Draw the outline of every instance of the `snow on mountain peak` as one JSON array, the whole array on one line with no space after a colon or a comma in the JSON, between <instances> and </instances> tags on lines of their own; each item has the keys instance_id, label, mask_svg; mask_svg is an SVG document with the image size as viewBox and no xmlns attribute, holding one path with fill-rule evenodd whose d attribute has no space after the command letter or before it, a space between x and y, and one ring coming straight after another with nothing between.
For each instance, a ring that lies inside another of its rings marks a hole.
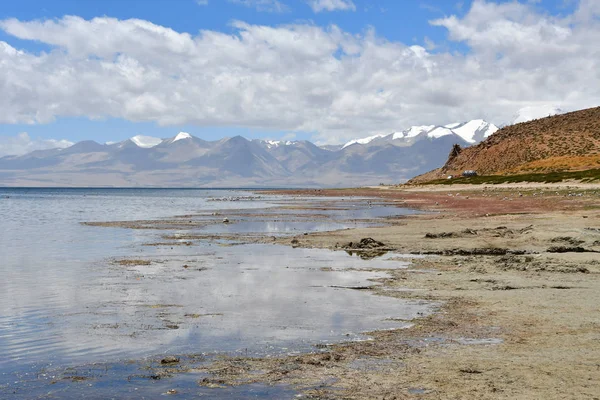
<instances>
[{"instance_id":1,"label":"snow on mountain peak","mask_svg":"<svg viewBox=\"0 0 600 400\"><path fill-rule=\"evenodd\" d=\"M131 138L130 137L130 141L137 145L138 147L145 148L151 148L156 146L162 142L162 139L149 136L139 135L137 135Z\"/></svg>"},{"instance_id":2,"label":"snow on mountain peak","mask_svg":"<svg viewBox=\"0 0 600 400\"><path fill-rule=\"evenodd\" d=\"M409 138L418 136L424 132L429 132L433 130L437 126L433 125L423 125L419 126L413 126L406 130L405 133L405 137Z\"/></svg>"},{"instance_id":3,"label":"snow on mountain peak","mask_svg":"<svg viewBox=\"0 0 600 400\"><path fill-rule=\"evenodd\" d=\"M184 132L180 132L173 138L172 142L174 142L185 139L189 139L193 137L188 133Z\"/></svg>"},{"instance_id":4,"label":"snow on mountain peak","mask_svg":"<svg viewBox=\"0 0 600 400\"><path fill-rule=\"evenodd\" d=\"M405 130L395 132L389 135L376 135L361 139L355 139L345 144L343 148L347 147L353 144L367 144L380 137L385 137L392 140L403 140L409 143L413 138L422 137L426 137L435 139L454 134L460 137L468 143L477 143L490 136L498 130L496 126L481 119L474 120L462 123L453 123L442 126L430 125L425 125L413 126Z\"/></svg>"},{"instance_id":5,"label":"snow on mountain peak","mask_svg":"<svg viewBox=\"0 0 600 400\"><path fill-rule=\"evenodd\" d=\"M434 138L439 138L445 136L454 134L452 130L445 127L436 127L428 132L427 133L427 137Z\"/></svg>"},{"instance_id":6,"label":"snow on mountain peak","mask_svg":"<svg viewBox=\"0 0 600 400\"><path fill-rule=\"evenodd\" d=\"M262 140L262 141L269 149L274 147L278 147L283 145L288 146L298 143L294 141L272 140Z\"/></svg>"},{"instance_id":7,"label":"snow on mountain peak","mask_svg":"<svg viewBox=\"0 0 600 400\"><path fill-rule=\"evenodd\" d=\"M493 124L491 124L481 119L476 119L464 123L447 125L446 127L450 128L451 125L455 125L450 129L455 133L469 143L475 143L484 139L495 133L499 129Z\"/></svg>"},{"instance_id":8,"label":"snow on mountain peak","mask_svg":"<svg viewBox=\"0 0 600 400\"><path fill-rule=\"evenodd\" d=\"M556 106L550 105L543 105L539 106L532 106L524 107L518 110L513 121L513 125L514 124L525 122L537 119L555 115L561 114L565 111Z\"/></svg>"},{"instance_id":9,"label":"snow on mountain peak","mask_svg":"<svg viewBox=\"0 0 600 400\"><path fill-rule=\"evenodd\" d=\"M392 140L403 139L407 139L415 137L425 133L431 132L437 126L433 125L423 125L419 126L413 126L403 131L397 132L392 133Z\"/></svg>"},{"instance_id":10,"label":"snow on mountain peak","mask_svg":"<svg viewBox=\"0 0 600 400\"><path fill-rule=\"evenodd\" d=\"M358 139L353 140L346 143L342 148L342 149L354 144L367 144L374 140L378 138L388 136L384 134L378 134L366 138Z\"/></svg>"},{"instance_id":11,"label":"snow on mountain peak","mask_svg":"<svg viewBox=\"0 0 600 400\"><path fill-rule=\"evenodd\" d=\"M452 124L448 124L443 127L445 127L451 129L455 128L463 124L461 123L450 123Z\"/></svg>"}]
</instances>

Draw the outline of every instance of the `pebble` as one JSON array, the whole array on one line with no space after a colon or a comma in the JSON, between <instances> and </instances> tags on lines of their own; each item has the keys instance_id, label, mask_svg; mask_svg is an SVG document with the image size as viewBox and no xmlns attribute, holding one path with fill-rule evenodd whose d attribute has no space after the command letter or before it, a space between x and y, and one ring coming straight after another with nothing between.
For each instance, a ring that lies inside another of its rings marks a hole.
<instances>
[{"instance_id":1,"label":"pebble","mask_svg":"<svg viewBox=\"0 0 600 400\"><path fill-rule=\"evenodd\" d=\"M167 356L161 360L161 364L172 364L179 363L180 359L177 357L171 356Z\"/></svg>"}]
</instances>

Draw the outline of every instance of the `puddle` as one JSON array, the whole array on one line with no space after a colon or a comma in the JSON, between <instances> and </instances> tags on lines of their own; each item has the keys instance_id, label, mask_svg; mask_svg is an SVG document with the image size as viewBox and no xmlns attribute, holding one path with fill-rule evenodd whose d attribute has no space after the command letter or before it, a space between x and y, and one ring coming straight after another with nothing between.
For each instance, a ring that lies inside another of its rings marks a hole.
<instances>
[{"instance_id":1,"label":"puddle","mask_svg":"<svg viewBox=\"0 0 600 400\"><path fill-rule=\"evenodd\" d=\"M215 234L248 233L258 233L270 235L277 234L282 234L297 235L306 232L318 232L329 231L368 226L369 224L350 223L346 223L327 220L325 221L246 221L234 222L227 224L217 224L208 226L199 230L197 232Z\"/></svg>"},{"instance_id":2,"label":"puddle","mask_svg":"<svg viewBox=\"0 0 600 400\"><path fill-rule=\"evenodd\" d=\"M212 234L229 234L233 233L279 235L295 235L307 232L320 232L372 226L377 225L372 220L377 218L418 213L419 211L381 205L369 207L365 201L357 204L347 202L327 210L316 210L309 208L286 209L276 206L261 210L257 214L256 210L231 210L213 215L206 214L195 217L215 222L215 218L219 221L226 217L232 222L226 224L222 223L211 224L195 231L199 233ZM298 207L307 206L306 199L302 203L298 203Z\"/></svg>"},{"instance_id":3,"label":"puddle","mask_svg":"<svg viewBox=\"0 0 600 400\"><path fill-rule=\"evenodd\" d=\"M355 201L351 200L343 201L331 198L328 203L322 203L329 209L321 209L317 207L310 208L311 201L314 202L314 199L306 199L301 202L296 201L289 204L285 204L286 208L280 207L281 202L276 202L277 206L260 211L262 215L287 215L301 218L304 216L327 217L342 220L354 220L382 218L422 213L422 211L400 208L390 204L372 203L370 206L367 200ZM236 213L237 216L253 218L248 210L241 210Z\"/></svg>"}]
</instances>

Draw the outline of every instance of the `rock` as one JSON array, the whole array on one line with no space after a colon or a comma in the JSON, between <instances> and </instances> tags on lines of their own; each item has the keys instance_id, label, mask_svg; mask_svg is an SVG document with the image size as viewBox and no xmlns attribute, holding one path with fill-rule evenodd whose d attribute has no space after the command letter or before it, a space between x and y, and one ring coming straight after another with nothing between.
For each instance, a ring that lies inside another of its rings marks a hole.
<instances>
[{"instance_id":1,"label":"rock","mask_svg":"<svg viewBox=\"0 0 600 400\"><path fill-rule=\"evenodd\" d=\"M577 247L585 242L584 240L580 240L572 237L566 236L562 236L560 237L556 237L550 240L553 243L566 243L572 246Z\"/></svg>"},{"instance_id":2,"label":"rock","mask_svg":"<svg viewBox=\"0 0 600 400\"><path fill-rule=\"evenodd\" d=\"M430 233L426 233L425 238L433 239L448 238L458 238L467 236L478 235L477 231L467 228L460 232L452 232Z\"/></svg>"},{"instance_id":3,"label":"rock","mask_svg":"<svg viewBox=\"0 0 600 400\"><path fill-rule=\"evenodd\" d=\"M585 249L585 248L577 246L553 246L549 248L548 248L547 252L550 253L567 253L571 252L580 253L589 252L593 252L593 251Z\"/></svg>"},{"instance_id":4,"label":"rock","mask_svg":"<svg viewBox=\"0 0 600 400\"><path fill-rule=\"evenodd\" d=\"M223 217L223 223L225 223L225 224L229 223L229 219L225 217L224 219Z\"/></svg>"},{"instance_id":5,"label":"rock","mask_svg":"<svg viewBox=\"0 0 600 400\"><path fill-rule=\"evenodd\" d=\"M344 246L345 248L354 249L375 249L387 246L383 243L379 241L375 240L371 238L364 238L357 242L350 242L346 245Z\"/></svg>"},{"instance_id":6,"label":"rock","mask_svg":"<svg viewBox=\"0 0 600 400\"><path fill-rule=\"evenodd\" d=\"M511 250L503 248L475 248L471 249L456 249L436 250L432 250L417 252L413 252L410 254L433 255L456 256L467 256L480 255L497 256L501 256L509 254L516 255L521 255L526 254L526 250Z\"/></svg>"},{"instance_id":7,"label":"rock","mask_svg":"<svg viewBox=\"0 0 600 400\"><path fill-rule=\"evenodd\" d=\"M180 359L180 358L173 356L167 356L161 360L161 364L174 364L179 363Z\"/></svg>"},{"instance_id":8,"label":"rock","mask_svg":"<svg viewBox=\"0 0 600 400\"><path fill-rule=\"evenodd\" d=\"M431 239L444 238L455 237L455 234L452 232L444 232L440 233L426 233L425 238Z\"/></svg>"}]
</instances>

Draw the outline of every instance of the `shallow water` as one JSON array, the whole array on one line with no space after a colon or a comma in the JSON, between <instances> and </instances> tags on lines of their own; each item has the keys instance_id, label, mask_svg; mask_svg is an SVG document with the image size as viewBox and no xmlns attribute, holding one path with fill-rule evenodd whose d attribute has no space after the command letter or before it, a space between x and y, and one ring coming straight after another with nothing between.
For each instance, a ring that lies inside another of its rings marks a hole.
<instances>
[{"instance_id":1,"label":"shallow water","mask_svg":"<svg viewBox=\"0 0 600 400\"><path fill-rule=\"evenodd\" d=\"M235 233L250 234L257 233L277 236L296 235L306 232L317 232L338 230L378 225L373 219L388 217L396 215L406 215L416 213L415 210L402 209L392 206L379 203L373 204L364 200L353 200L329 198L327 204L330 209L312 209L309 204L306 208L306 202L316 201L312 199L302 199L280 200L276 202L280 207L272 207L268 209L260 210L260 216L253 215L257 210L229 210L221 212L216 218L221 219L226 216L232 221L227 224L215 224L199 229L197 233L216 234L228 234ZM281 207L294 207L290 209ZM320 205L322 200L318 200Z\"/></svg>"},{"instance_id":2,"label":"shallow water","mask_svg":"<svg viewBox=\"0 0 600 400\"><path fill-rule=\"evenodd\" d=\"M176 398L196 398L222 400L237 399L241 400L262 399L283 400L296 398L296 392L287 386L277 385L252 384L229 387L212 388L200 386L198 381L204 374L181 371L165 379L153 379L151 373L136 363L112 363L87 365L64 369L49 369L36 373L22 374L18 383L4 388L0 388L0 395L13 399L60 399L89 398L150 399L176 394ZM154 372L161 369L155 366Z\"/></svg>"},{"instance_id":3,"label":"shallow water","mask_svg":"<svg viewBox=\"0 0 600 400\"><path fill-rule=\"evenodd\" d=\"M265 233L271 235L295 235L306 232L315 232L330 231L350 228L360 226L364 226L367 224L335 222L329 220L325 221L243 221L226 224L217 224L208 226L200 230L200 232L212 234L217 233L223 234L242 233Z\"/></svg>"},{"instance_id":4,"label":"shallow water","mask_svg":"<svg viewBox=\"0 0 600 400\"><path fill-rule=\"evenodd\" d=\"M430 305L372 295L359 288L374 284L369 280L385 276L384 272L368 272L366 268L405 268L408 264L388 257L367 261L345 253L271 245L222 246L206 243L190 246L140 246L156 239L163 232L84 226L83 221L131 220L228 210L232 211L277 207L283 200L275 196L238 202L208 201L211 197L248 196L248 192L193 190L96 190L0 189L0 251L2 255L0 293L0 395L16 390L26 398L39 390L48 378L40 378L40 371L100 363L107 365L123 360L173 354L225 352L234 354L265 355L315 350L314 344L366 339L361 332L403 326L385 319L410 319L429 310ZM258 221L248 220L215 228L215 232L233 233L276 230ZM235 398L251 398L252 390L263 391L261 396L286 397L288 389L255 387L235 393ZM117 373L93 382L97 394L108 395L109 382ZM114 262L124 257L149 261L151 265L123 266ZM331 219L329 214L325 230L347 225L343 217ZM324 225L300 225L290 232L320 230ZM68 384L69 396L81 386L88 382ZM148 393L158 394L159 386L144 386ZM393 208L393 213L402 214L403 209ZM134 387L126 386L121 394ZM26 383L34 376L34 383Z\"/></svg>"},{"instance_id":5,"label":"shallow water","mask_svg":"<svg viewBox=\"0 0 600 400\"><path fill-rule=\"evenodd\" d=\"M291 199L282 199L277 203L286 208L273 208L261 210L261 214L288 214L300 217L304 215L329 217L327 216L332 216L340 220L346 220L382 218L400 215L409 215L419 213L422 211L396 207L393 203L381 202L372 202L366 199L342 198L320 198L316 200L313 198L306 199L300 198L293 198ZM309 202L308 208L304 203ZM326 205L326 209L322 206Z\"/></svg>"},{"instance_id":6,"label":"shallow water","mask_svg":"<svg viewBox=\"0 0 600 400\"><path fill-rule=\"evenodd\" d=\"M400 326L385 318L410 319L427 308L421 304L379 296L352 289L374 284L368 280L385 274L349 269L372 268L405 268L405 263L385 259L366 261L345 253L271 245L251 245L224 247L203 245L192 248L152 249L136 254L133 258L152 261L151 265L123 266L109 262L98 262L88 268L57 267L40 282L39 276L21 273L18 280L11 279L12 296L3 299L4 312L0 320L1 332L0 353L21 364L53 362L89 362L90 358L105 361L121 357L140 357L166 352L170 353L223 351L261 354L308 350L316 343L364 338L360 332ZM15 286L31 288L17 293Z\"/></svg>"}]
</instances>

